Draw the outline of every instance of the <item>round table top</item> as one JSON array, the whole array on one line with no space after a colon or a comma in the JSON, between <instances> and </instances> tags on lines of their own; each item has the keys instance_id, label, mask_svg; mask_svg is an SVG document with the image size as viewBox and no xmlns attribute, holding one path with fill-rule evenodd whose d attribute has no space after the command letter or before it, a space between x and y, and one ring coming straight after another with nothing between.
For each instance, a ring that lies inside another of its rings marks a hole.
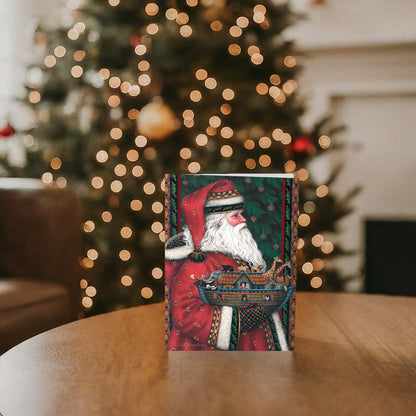
<instances>
[{"instance_id":1,"label":"round table top","mask_svg":"<svg viewBox=\"0 0 416 416\"><path fill-rule=\"evenodd\" d=\"M267 414L300 415L416 415L416 298L348 294L297 293L295 352L165 352L164 344L163 304L148 305L97 316L62 326L37 336L17 346L0 357L0 411L4 416L93 415L244 415Z\"/></svg>"}]
</instances>

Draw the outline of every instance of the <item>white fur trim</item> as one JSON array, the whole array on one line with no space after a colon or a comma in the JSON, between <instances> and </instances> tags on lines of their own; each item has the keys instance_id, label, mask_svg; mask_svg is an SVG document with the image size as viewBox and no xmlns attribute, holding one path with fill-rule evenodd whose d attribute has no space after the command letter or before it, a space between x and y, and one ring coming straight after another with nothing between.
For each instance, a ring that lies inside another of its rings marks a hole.
<instances>
[{"instance_id":1,"label":"white fur trim","mask_svg":"<svg viewBox=\"0 0 416 416\"><path fill-rule=\"evenodd\" d=\"M168 260L178 260L185 259L188 255L192 253L194 249L193 246L182 246L178 247L169 249L165 249L165 259Z\"/></svg>"},{"instance_id":2,"label":"white fur trim","mask_svg":"<svg viewBox=\"0 0 416 416\"><path fill-rule=\"evenodd\" d=\"M231 330L232 318L233 308L229 306L223 306L221 310L221 317L218 334L216 346L219 349L224 350L228 350L229 348L231 334Z\"/></svg>"},{"instance_id":3,"label":"white fur trim","mask_svg":"<svg viewBox=\"0 0 416 416\"><path fill-rule=\"evenodd\" d=\"M165 259L168 260L178 260L185 259L188 255L192 253L194 249L194 246L192 242L188 242L188 244L177 247L171 248L165 248ZM171 240L179 238L183 232L182 233L176 234L167 240L165 244L165 247L167 247Z\"/></svg>"},{"instance_id":4,"label":"white fur trim","mask_svg":"<svg viewBox=\"0 0 416 416\"><path fill-rule=\"evenodd\" d=\"M289 351L289 350L286 338L284 332L283 328L278 312L273 312L272 315L278 337L282 352L283 351Z\"/></svg>"},{"instance_id":5,"label":"white fur trim","mask_svg":"<svg viewBox=\"0 0 416 416\"><path fill-rule=\"evenodd\" d=\"M225 198L209 200L206 202L205 207L212 207L228 205L232 205L245 202L244 201L244 197L240 195L240 196Z\"/></svg>"}]
</instances>

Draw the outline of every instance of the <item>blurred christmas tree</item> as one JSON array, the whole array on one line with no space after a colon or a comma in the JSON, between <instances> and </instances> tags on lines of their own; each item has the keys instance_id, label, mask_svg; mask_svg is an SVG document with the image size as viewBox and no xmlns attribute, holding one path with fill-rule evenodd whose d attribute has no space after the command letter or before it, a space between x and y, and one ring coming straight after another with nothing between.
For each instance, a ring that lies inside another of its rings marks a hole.
<instances>
[{"instance_id":1,"label":"blurred christmas tree","mask_svg":"<svg viewBox=\"0 0 416 416\"><path fill-rule=\"evenodd\" d=\"M327 190L336 172L324 183L316 183L308 170L308 161L334 147L324 120L311 131L303 131L299 120L304 108L296 93L297 66L292 43L283 40L282 31L296 19L284 1L218 0L166 0L141 2L136 0L67 0L66 25L54 30L38 28L35 38L36 47L43 50L41 62L29 68L28 101L35 118L35 127L26 133L27 165L22 169L4 165L9 175L38 177L59 187L73 186L83 200L85 209L83 266L85 274L80 286L86 290L82 302L87 313L98 313L118 308L163 300L163 209L163 173L168 172L297 172L301 181L298 289L341 289L343 280L329 265L332 255L342 254L342 249L328 240L338 220L349 212L349 196L340 201Z\"/></svg>"}]
</instances>

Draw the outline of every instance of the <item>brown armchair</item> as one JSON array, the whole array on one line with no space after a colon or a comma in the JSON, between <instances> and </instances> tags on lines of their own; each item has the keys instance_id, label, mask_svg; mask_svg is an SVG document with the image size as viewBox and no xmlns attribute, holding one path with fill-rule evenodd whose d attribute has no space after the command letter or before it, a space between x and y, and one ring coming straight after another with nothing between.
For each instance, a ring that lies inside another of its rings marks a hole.
<instances>
[{"instance_id":1,"label":"brown armchair","mask_svg":"<svg viewBox=\"0 0 416 416\"><path fill-rule=\"evenodd\" d=\"M54 188L43 185L40 181L31 179L0 178L0 354L17 344L37 334L76 319L79 311L79 293L80 267L79 263L80 243L80 205L77 197L71 190Z\"/></svg>"}]
</instances>

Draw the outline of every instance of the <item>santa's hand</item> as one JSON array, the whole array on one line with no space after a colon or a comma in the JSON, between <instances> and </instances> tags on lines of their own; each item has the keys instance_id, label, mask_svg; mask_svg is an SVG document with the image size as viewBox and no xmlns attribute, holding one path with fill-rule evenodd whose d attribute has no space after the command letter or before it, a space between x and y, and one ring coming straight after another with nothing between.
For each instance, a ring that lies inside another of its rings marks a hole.
<instances>
[{"instance_id":1,"label":"santa's hand","mask_svg":"<svg viewBox=\"0 0 416 416\"><path fill-rule=\"evenodd\" d=\"M269 313L267 309L261 306L250 305L246 305L239 308L240 322L240 332L248 332L252 330L260 327L263 322L267 319Z\"/></svg>"}]
</instances>

